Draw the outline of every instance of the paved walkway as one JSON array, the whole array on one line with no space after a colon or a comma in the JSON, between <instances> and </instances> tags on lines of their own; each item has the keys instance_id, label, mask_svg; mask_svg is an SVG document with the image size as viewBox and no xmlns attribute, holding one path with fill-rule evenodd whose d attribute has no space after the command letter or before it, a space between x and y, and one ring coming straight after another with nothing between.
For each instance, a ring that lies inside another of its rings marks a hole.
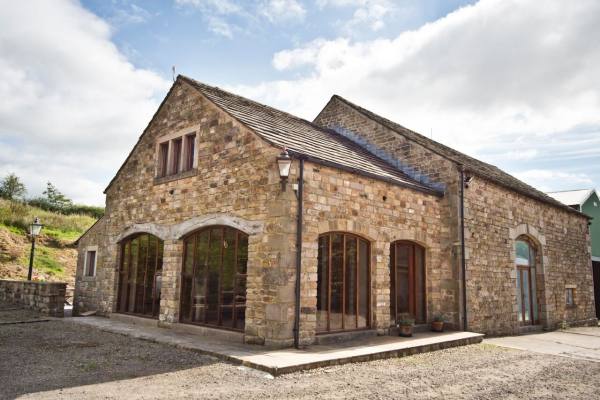
<instances>
[{"instance_id":1,"label":"paved walkway","mask_svg":"<svg viewBox=\"0 0 600 400\"><path fill-rule=\"evenodd\" d=\"M499 338L487 339L483 342L504 347L526 350L539 353L555 355L591 361L600 362L600 327L589 327L587 328L575 328L568 330L562 330L551 332Z\"/></svg>"},{"instance_id":2,"label":"paved walkway","mask_svg":"<svg viewBox=\"0 0 600 400\"><path fill-rule=\"evenodd\" d=\"M328 345L320 345L298 350L294 349L272 350L259 346L246 345L197 335L153 327L135 325L99 317L64 318L67 323L90 325L103 330L174 346L214 356L227 361L267 372L274 376L304 370L334 365L388 358L400 357L447 348L481 342L484 335L469 332L415 333L412 338L385 336Z\"/></svg>"}]
</instances>

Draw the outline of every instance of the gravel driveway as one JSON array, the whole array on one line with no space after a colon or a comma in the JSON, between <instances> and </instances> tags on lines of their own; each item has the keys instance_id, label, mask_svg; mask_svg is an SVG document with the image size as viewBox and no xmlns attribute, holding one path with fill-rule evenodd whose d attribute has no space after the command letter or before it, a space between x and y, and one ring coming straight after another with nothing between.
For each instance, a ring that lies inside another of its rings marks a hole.
<instances>
[{"instance_id":1,"label":"gravel driveway","mask_svg":"<svg viewBox=\"0 0 600 400\"><path fill-rule=\"evenodd\" d=\"M270 379L207 356L78 325L53 321L28 324L0 326L0 398L12 398L29 393L25 398L55 399L60 398L95 399L234 398L430 398L435 397L481 399L508 398L600 398L600 363L508 349L482 344L456 348L399 359L392 359L313 370Z\"/></svg>"}]
</instances>

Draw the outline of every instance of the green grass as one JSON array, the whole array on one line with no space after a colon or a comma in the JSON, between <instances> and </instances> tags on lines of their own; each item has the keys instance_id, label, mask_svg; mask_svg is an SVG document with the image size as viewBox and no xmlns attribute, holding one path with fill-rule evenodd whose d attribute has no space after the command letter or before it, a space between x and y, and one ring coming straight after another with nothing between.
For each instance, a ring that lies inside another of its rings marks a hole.
<instances>
[{"instance_id":1,"label":"green grass","mask_svg":"<svg viewBox=\"0 0 600 400\"><path fill-rule=\"evenodd\" d=\"M36 246L34 258L34 267L40 271L46 274L54 276L60 276L64 275L64 269L53 257L55 250L51 248L42 246ZM26 252L19 260L20 265L29 266L29 261L30 253Z\"/></svg>"},{"instance_id":2,"label":"green grass","mask_svg":"<svg viewBox=\"0 0 600 400\"><path fill-rule=\"evenodd\" d=\"M76 239L80 236L92 225L96 222L96 219L85 215L64 215L17 203L4 200L0 200L0 224L5 226L7 229L16 234L27 234L29 231L29 225L37 217L43 226L42 233L47 234L59 239L67 239L72 240Z\"/></svg>"}]
</instances>

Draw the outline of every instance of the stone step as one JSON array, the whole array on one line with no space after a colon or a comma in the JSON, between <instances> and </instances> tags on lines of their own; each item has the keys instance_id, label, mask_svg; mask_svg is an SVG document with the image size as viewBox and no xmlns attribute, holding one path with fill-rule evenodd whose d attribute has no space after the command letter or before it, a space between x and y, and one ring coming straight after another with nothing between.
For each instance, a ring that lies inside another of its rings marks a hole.
<instances>
[{"instance_id":1,"label":"stone step","mask_svg":"<svg viewBox=\"0 0 600 400\"><path fill-rule=\"evenodd\" d=\"M349 341L366 339L369 338L377 337L377 331L370 329L366 330L363 330L347 332L334 333L321 335L316 335L314 343L316 345L325 345L332 344Z\"/></svg>"},{"instance_id":2,"label":"stone step","mask_svg":"<svg viewBox=\"0 0 600 400\"><path fill-rule=\"evenodd\" d=\"M522 326L518 328L519 334L535 333L544 331L543 330L543 326L541 325L530 325L526 326Z\"/></svg>"}]
</instances>

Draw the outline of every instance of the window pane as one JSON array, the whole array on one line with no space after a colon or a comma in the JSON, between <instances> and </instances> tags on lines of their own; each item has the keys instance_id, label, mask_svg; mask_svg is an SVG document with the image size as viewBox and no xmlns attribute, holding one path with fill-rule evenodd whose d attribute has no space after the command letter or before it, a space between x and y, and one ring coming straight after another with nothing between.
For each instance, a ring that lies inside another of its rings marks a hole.
<instances>
[{"instance_id":1,"label":"window pane","mask_svg":"<svg viewBox=\"0 0 600 400\"><path fill-rule=\"evenodd\" d=\"M153 315L153 295L155 275L156 264L157 248L157 238L153 236L150 236L148 246L148 255L147 268L145 290L144 310L144 314L149 316Z\"/></svg>"},{"instance_id":2,"label":"window pane","mask_svg":"<svg viewBox=\"0 0 600 400\"><path fill-rule=\"evenodd\" d=\"M343 297L344 259L344 244L343 235L339 235L332 235L331 258L331 280L330 289L331 293L330 298L330 330L342 330L342 311L343 305L342 301Z\"/></svg>"},{"instance_id":3,"label":"window pane","mask_svg":"<svg viewBox=\"0 0 600 400\"><path fill-rule=\"evenodd\" d=\"M95 265L96 251L88 251L87 257L87 261L86 276L94 276L95 274Z\"/></svg>"},{"instance_id":4,"label":"window pane","mask_svg":"<svg viewBox=\"0 0 600 400\"><path fill-rule=\"evenodd\" d=\"M415 246L415 256L416 290L416 313L417 311L416 317L417 321L421 322L425 322L425 276L424 253L424 249Z\"/></svg>"},{"instance_id":5,"label":"window pane","mask_svg":"<svg viewBox=\"0 0 600 400\"><path fill-rule=\"evenodd\" d=\"M523 309L524 321L531 321L531 301L530 297L529 278L529 274L527 270L523 270L522 276L523 292Z\"/></svg>"},{"instance_id":6,"label":"window pane","mask_svg":"<svg viewBox=\"0 0 600 400\"><path fill-rule=\"evenodd\" d=\"M186 169L189 170L193 169L194 165L195 147L196 135L189 135L191 136L187 136L187 152Z\"/></svg>"},{"instance_id":7,"label":"window pane","mask_svg":"<svg viewBox=\"0 0 600 400\"><path fill-rule=\"evenodd\" d=\"M237 274L243 275L247 273L248 251L248 237L242 234L238 234L238 249L237 270Z\"/></svg>"},{"instance_id":8,"label":"window pane","mask_svg":"<svg viewBox=\"0 0 600 400\"><path fill-rule=\"evenodd\" d=\"M180 318L185 322L189 322L191 318L191 306L192 288L193 290L192 281L192 276L182 276L182 287L183 299L186 299L182 304L181 310L182 314Z\"/></svg>"},{"instance_id":9,"label":"window pane","mask_svg":"<svg viewBox=\"0 0 600 400\"><path fill-rule=\"evenodd\" d=\"M173 148L171 156L172 163L171 166L171 172L172 174L176 174L180 172L181 157L182 145L182 139L177 139L179 140L173 140Z\"/></svg>"},{"instance_id":10,"label":"window pane","mask_svg":"<svg viewBox=\"0 0 600 400\"><path fill-rule=\"evenodd\" d=\"M139 260L137 272L136 277L136 286L135 305L134 312L140 314L143 312L143 306L145 283L145 278L147 263L148 235L143 235L140 237L139 248Z\"/></svg>"},{"instance_id":11,"label":"window pane","mask_svg":"<svg viewBox=\"0 0 600 400\"><path fill-rule=\"evenodd\" d=\"M518 321L521 322L523 321L522 304L522 291L521 278L522 272L521 270L517 270L517 285L518 291L517 289L518 312Z\"/></svg>"},{"instance_id":12,"label":"window pane","mask_svg":"<svg viewBox=\"0 0 600 400\"><path fill-rule=\"evenodd\" d=\"M390 248L390 259L389 263L390 279L390 314L391 324L394 325L396 324L396 301L395 303L396 295L395 291L396 287L396 282L395 273L396 269L395 265L396 255L395 257L396 244L391 243Z\"/></svg>"},{"instance_id":13,"label":"window pane","mask_svg":"<svg viewBox=\"0 0 600 400\"><path fill-rule=\"evenodd\" d=\"M329 263L329 236L324 236L319 238L318 256L317 287L317 316L316 331L318 332L327 331L328 309L328 285Z\"/></svg>"},{"instance_id":14,"label":"window pane","mask_svg":"<svg viewBox=\"0 0 600 400\"><path fill-rule=\"evenodd\" d=\"M194 310L193 314L194 321L204 323L205 321L205 306L206 302L205 283L205 268L208 249L208 241L209 231L205 230L198 234L197 239L196 257L195 276Z\"/></svg>"},{"instance_id":15,"label":"window pane","mask_svg":"<svg viewBox=\"0 0 600 400\"><path fill-rule=\"evenodd\" d=\"M209 249L208 270L207 301L208 301L207 308L208 319L207 323L213 325L218 325L219 288L220 267L221 263L222 235L222 228L212 228L210 231L210 242Z\"/></svg>"},{"instance_id":16,"label":"window pane","mask_svg":"<svg viewBox=\"0 0 600 400\"><path fill-rule=\"evenodd\" d=\"M358 327L365 327L369 326L369 320L368 320L370 300L369 295L369 252L368 243L362 240L359 240L359 269L358 273L359 285L359 295L358 302L359 306Z\"/></svg>"},{"instance_id":17,"label":"window pane","mask_svg":"<svg viewBox=\"0 0 600 400\"><path fill-rule=\"evenodd\" d=\"M129 295L127 311L130 312L134 312L134 303L136 288L136 279L138 266L139 246L139 238L135 238L131 243L131 258L130 267L128 273Z\"/></svg>"},{"instance_id":18,"label":"window pane","mask_svg":"<svg viewBox=\"0 0 600 400\"><path fill-rule=\"evenodd\" d=\"M353 329L357 327L356 320L356 314L357 310L356 306L357 294L357 272L358 256L357 252L358 248L357 243L358 239L356 237L346 236L346 252L345 257L346 261L345 282L345 329Z\"/></svg>"},{"instance_id":19,"label":"window pane","mask_svg":"<svg viewBox=\"0 0 600 400\"><path fill-rule=\"evenodd\" d=\"M399 316L409 316L409 248L405 246L398 246L396 249L396 296L397 312L396 321Z\"/></svg>"},{"instance_id":20,"label":"window pane","mask_svg":"<svg viewBox=\"0 0 600 400\"><path fill-rule=\"evenodd\" d=\"M194 253L194 236L193 236L186 240L185 245L186 252L185 259L185 263L184 274L188 275L192 274L193 269Z\"/></svg>"},{"instance_id":21,"label":"window pane","mask_svg":"<svg viewBox=\"0 0 600 400\"><path fill-rule=\"evenodd\" d=\"M224 229L222 270L221 281L221 302L220 306L221 314L221 326L232 328L233 326L233 314L234 292L234 274L236 237L237 235L235 231L231 229Z\"/></svg>"},{"instance_id":22,"label":"window pane","mask_svg":"<svg viewBox=\"0 0 600 400\"><path fill-rule=\"evenodd\" d=\"M237 290L235 302L236 325L235 328L242 330L245 328L245 321L246 299L246 278L237 278L236 281L236 290Z\"/></svg>"},{"instance_id":23,"label":"window pane","mask_svg":"<svg viewBox=\"0 0 600 400\"><path fill-rule=\"evenodd\" d=\"M158 242L157 257L156 277L154 297L154 303L155 301L154 310L154 316L157 317L160 312L160 303L162 284L162 270L163 262L164 242L157 238Z\"/></svg>"},{"instance_id":24,"label":"window pane","mask_svg":"<svg viewBox=\"0 0 600 400\"><path fill-rule=\"evenodd\" d=\"M538 319L537 299L536 280L536 273L535 268L530 268L531 274L531 283L532 293L531 293L533 305L533 313L533 320L537 321Z\"/></svg>"},{"instance_id":25,"label":"window pane","mask_svg":"<svg viewBox=\"0 0 600 400\"><path fill-rule=\"evenodd\" d=\"M129 263L129 259L130 243L127 243L124 247L123 252L123 256L121 266L121 271L123 272L127 271L128 263Z\"/></svg>"},{"instance_id":26,"label":"window pane","mask_svg":"<svg viewBox=\"0 0 600 400\"><path fill-rule=\"evenodd\" d=\"M517 265L521 265L526 266L530 265L529 254L529 246L526 242L518 240L516 242L516 261Z\"/></svg>"}]
</instances>

